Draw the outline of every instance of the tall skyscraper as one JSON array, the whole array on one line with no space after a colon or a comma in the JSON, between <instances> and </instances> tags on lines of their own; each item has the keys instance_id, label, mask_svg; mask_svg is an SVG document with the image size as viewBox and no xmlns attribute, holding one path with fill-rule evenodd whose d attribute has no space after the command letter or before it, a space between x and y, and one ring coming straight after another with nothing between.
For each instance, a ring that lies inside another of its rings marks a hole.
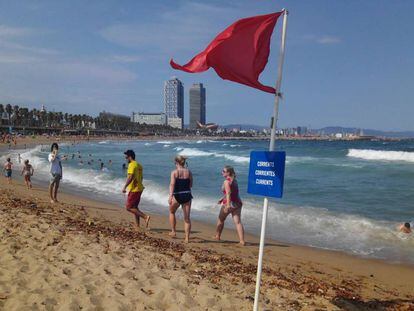
<instances>
[{"instance_id":1,"label":"tall skyscraper","mask_svg":"<svg viewBox=\"0 0 414 311\"><path fill-rule=\"evenodd\" d=\"M189 124L191 129L197 128L197 122L204 124L206 123L206 89L204 88L202 83L196 83L191 87L189 91L190 105L190 122Z\"/></svg>"},{"instance_id":2,"label":"tall skyscraper","mask_svg":"<svg viewBox=\"0 0 414 311\"><path fill-rule=\"evenodd\" d=\"M177 77L173 77L164 83L164 106L165 114L167 119L167 124L171 124L168 121L170 119L176 122L177 118L181 118L181 128L183 128L184 122L184 89L183 84Z\"/></svg>"}]
</instances>

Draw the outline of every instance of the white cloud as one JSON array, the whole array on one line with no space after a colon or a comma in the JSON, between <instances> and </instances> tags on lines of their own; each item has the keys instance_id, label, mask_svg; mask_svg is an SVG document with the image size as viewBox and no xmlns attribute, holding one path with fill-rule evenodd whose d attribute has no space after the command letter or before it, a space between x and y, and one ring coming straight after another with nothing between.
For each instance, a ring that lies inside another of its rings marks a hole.
<instances>
[{"instance_id":1,"label":"white cloud","mask_svg":"<svg viewBox=\"0 0 414 311\"><path fill-rule=\"evenodd\" d=\"M28 55L24 55L24 54L1 52L0 50L0 63L14 63L18 64L27 63L31 63L43 61L43 59L36 57Z\"/></svg>"},{"instance_id":2,"label":"white cloud","mask_svg":"<svg viewBox=\"0 0 414 311\"><path fill-rule=\"evenodd\" d=\"M51 33L47 31L28 28L10 27L1 24L0 29L0 76L5 77L0 85L0 99L18 103L35 103L40 101L49 104L64 103L70 109L76 107L80 110L86 106L92 107L97 104L105 105L110 107L113 102L112 93L116 90L124 94L131 83L137 79L137 74L121 66L121 63L136 61L139 59L130 55L123 55L114 57L111 62L97 58L92 59L83 57L74 58L61 52L45 46L38 47L36 39L40 36Z\"/></svg>"},{"instance_id":3,"label":"white cloud","mask_svg":"<svg viewBox=\"0 0 414 311\"><path fill-rule=\"evenodd\" d=\"M13 27L4 25L0 25L0 52L8 54L8 56L3 55L3 63L7 60L10 62L22 62L39 61L38 55L34 54L51 55L58 54L59 52L55 50L41 47L31 46L26 43L17 43L22 40L27 41L27 38L49 34L51 33L51 31L42 29L29 28L25 27ZM13 56L11 58L12 54L18 54ZM23 52L28 52L24 55Z\"/></svg>"},{"instance_id":4,"label":"white cloud","mask_svg":"<svg viewBox=\"0 0 414 311\"><path fill-rule=\"evenodd\" d=\"M338 44L342 42L341 38L337 37L339 36L327 35L306 35L302 37L305 39L303 40L310 41L316 43L325 45L334 44Z\"/></svg>"},{"instance_id":5,"label":"white cloud","mask_svg":"<svg viewBox=\"0 0 414 311\"><path fill-rule=\"evenodd\" d=\"M153 53L169 53L186 50L193 50L195 46L202 50L213 38L216 33L234 21L234 17L238 12L238 8L220 7L208 4L194 3L186 3L186 4L168 11L161 13L157 19L150 22L141 22L137 24L130 23L126 24L115 24L102 29L100 33L102 37L111 42L125 47L145 50L157 48Z\"/></svg>"},{"instance_id":6,"label":"white cloud","mask_svg":"<svg viewBox=\"0 0 414 311\"><path fill-rule=\"evenodd\" d=\"M334 44L341 43L341 39L339 37L333 36L329 36L325 35L327 36L322 36L318 38L317 38L316 42L317 42L321 44Z\"/></svg>"},{"instance_id":7,"label":"white cloud","mask_svg":"<svg viewBox=\"0 0 414 311\"><path fill-rule=\"evenodd\" d=\"M14 37L18 37L31 35L37 32L33 29L24 27L12 27L4 25L0 25L0 37L9 37L7 38Z\"/></svg>"},{"instance_id":8,"label":"white cloud","mask_svg":"<svg viewBox=\"0 0 414 311\"><path fill-rule=\"evenodd\" d=\"M138 55L114 55L108 58L108 60L112 62L127 63L134 63L139 62L142 60L142 56Z\"/></svg>"}]
</instances>

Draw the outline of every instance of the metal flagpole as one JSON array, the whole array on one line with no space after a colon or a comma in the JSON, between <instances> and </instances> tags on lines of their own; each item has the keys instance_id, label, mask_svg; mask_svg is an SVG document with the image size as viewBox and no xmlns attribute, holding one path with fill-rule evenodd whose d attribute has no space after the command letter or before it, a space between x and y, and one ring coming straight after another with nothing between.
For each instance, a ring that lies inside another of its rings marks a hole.
<instances>
[{"instance_id":1,"label":"metal flagpole","mask_svg":"<svg viewBox=\"0 0 414 311\"><path fill-rule=\"evenodd\" d=\"M287 20L288 11L285 9L283 9L283 19L282 34L279 59L278 70L278 75L275 89L276 91L273 114L270 143L269 147L269 151L275 151L275 145L276 127L278 118L279 102L281 95L280 91L282 79L283 64L284 62L285 47ZM267 217L268 211L268 204L269 202L267 197L265 197L264 200L262 222L261 231L259 252L257 272L255 295L254 304L254 311L258 311L258 308L260 291L262 268L263 255L265 238Z\"/></svg>"}]
</instances>

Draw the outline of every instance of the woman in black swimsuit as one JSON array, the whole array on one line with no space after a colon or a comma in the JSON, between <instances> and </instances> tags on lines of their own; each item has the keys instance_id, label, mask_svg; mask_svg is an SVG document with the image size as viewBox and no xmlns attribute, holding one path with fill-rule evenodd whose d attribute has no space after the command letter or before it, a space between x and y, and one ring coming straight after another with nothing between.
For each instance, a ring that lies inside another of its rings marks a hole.
<instances>
[{"instance_id":1,"label":"woman in black swimsuit","mask_svg":"<svg viewBox=\"0 0 414 311\"><path fill-rule=\"evenodd\" d=\"M191 229L190 211L191 207L192 198L191 191L193 181L191 171L186 167L186 158L182 156L177 156L175 159L175 163L176 169L171 172L171 178L169 190L169 197L168 201L170 214L169 215L169 219L171 227L171 231L169 235L175 238L176 234L176 219L175 214L177 210L181 205L183 209L184 218L185 236L185 243L188 243Z\"/></svg>"}]
</instances>

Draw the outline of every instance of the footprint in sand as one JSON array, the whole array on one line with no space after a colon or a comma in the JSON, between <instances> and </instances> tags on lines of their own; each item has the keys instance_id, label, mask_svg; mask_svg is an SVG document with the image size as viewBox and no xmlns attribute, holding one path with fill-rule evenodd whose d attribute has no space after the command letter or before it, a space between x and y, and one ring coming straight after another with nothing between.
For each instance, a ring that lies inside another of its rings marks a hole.
<instances>
[{"instance_id":1,"label":"footprint in sand","mask_svg":"<svg viewBox=\"0 0 414 311\"><path fill-rule=\"evenodd\" d=\"M124 291L124 287L121 283L117 281L116 283L115 281L114 287L116 291L120 294L124 296L125 295Z\"/></svg>"}]
</instances>

